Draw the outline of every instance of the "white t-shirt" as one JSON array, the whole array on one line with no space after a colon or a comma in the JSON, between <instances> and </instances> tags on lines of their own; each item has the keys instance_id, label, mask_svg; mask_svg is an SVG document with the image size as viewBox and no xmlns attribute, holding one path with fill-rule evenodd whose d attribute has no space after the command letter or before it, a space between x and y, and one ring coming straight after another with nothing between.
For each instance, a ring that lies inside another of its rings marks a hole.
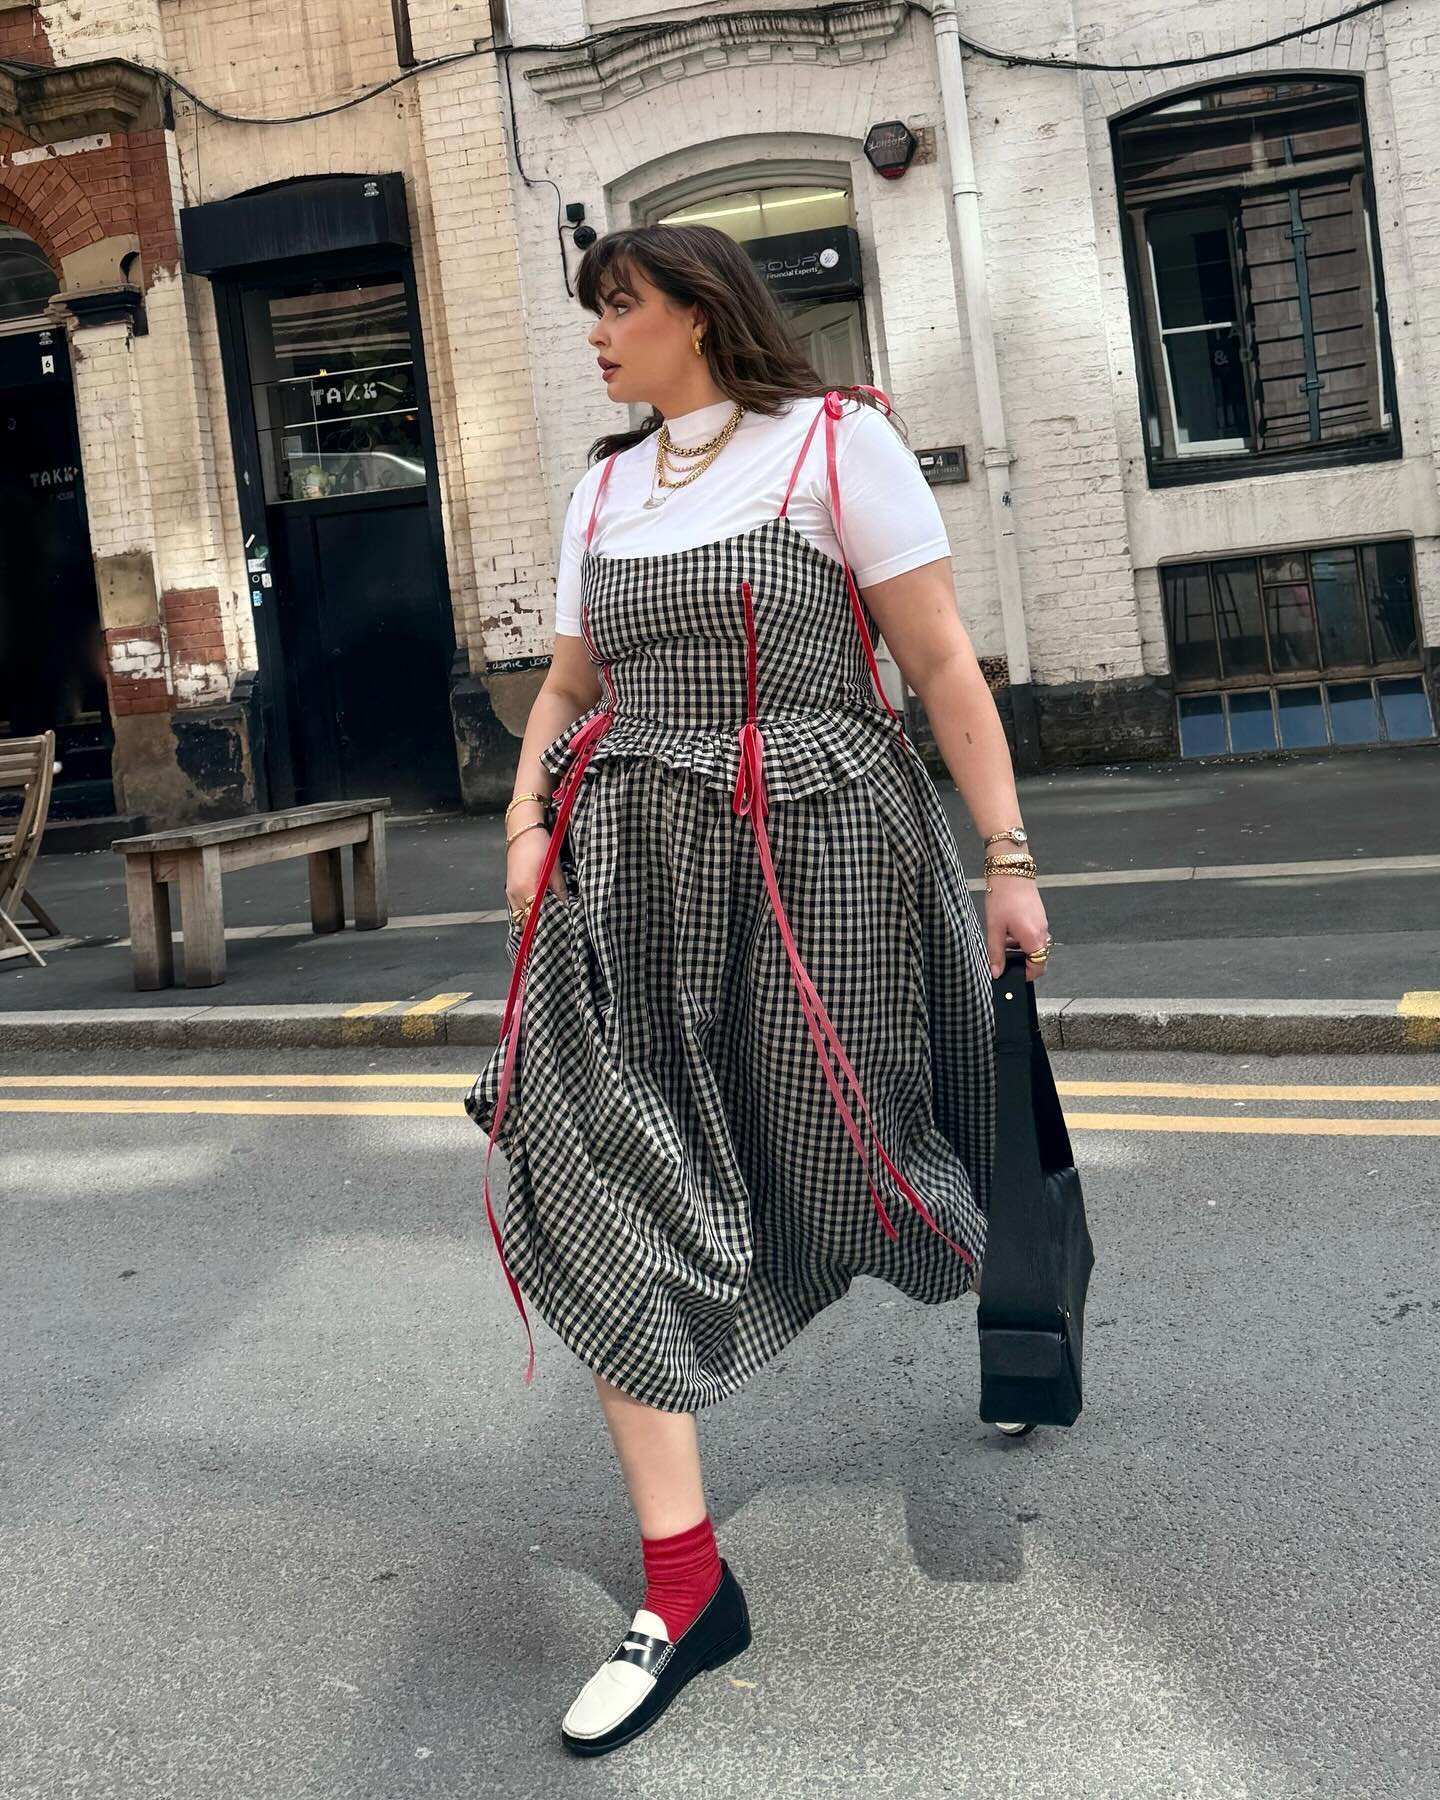
<instances>
[{"instance_id":1,"label":"white t-shirt","mask_svg":"<svg viewBox=\"0 0 1440 1800\"><path fill-rule=\"evenodd\" d=\"M782 417L746 413L717 460L690 486L670 492L661 508L646 511L644 503L651 491L655 453L653 436L620 454L602 500L591 550L597 556L667 555L757 528L778 514L793 467L823 398L796 400ZM882 412L851 400L836 426L836 458L846 549L857 584L862 588L951 554L938 506L914 456ZM590 513L604 467L604 460L589 468L573 493L566 515L557 578L555 628L559 634L580 635L580 565ZM823 422L809 445L787 512L794 526L818 549L838 563L841 556L830 513ZM683 448L711 440L729 419L734 406L727 400L669 420L671 436Z\"/></svg>"}]
</instances>

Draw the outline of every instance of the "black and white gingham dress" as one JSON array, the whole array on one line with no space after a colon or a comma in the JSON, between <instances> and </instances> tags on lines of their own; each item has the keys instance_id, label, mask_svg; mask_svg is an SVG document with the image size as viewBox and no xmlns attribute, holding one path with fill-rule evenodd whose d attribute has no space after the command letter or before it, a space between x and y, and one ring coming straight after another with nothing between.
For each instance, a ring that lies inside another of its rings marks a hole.
<instances>
[{"instance_id":1,"label":"black and white gingham dress","mask_svg":"<svg viewBox=\"0 0 1440 1800\"><path fill-rule=\"evenodd\" d=\"M928 1304L958 1298L983 1262L993 1135L992 997L984 937L936 788L871 673L875 623L844 567L811 544L783 513L757 529L674 554L610 558L585 552L581 575L581 626L601 679L602 699L547 746L540 761L557 777L551 840L571 898L540 891L526 933L511 927L509 1026L465 1103L509 1165L502 1252L508 1275L574 1353L635 1399L668 1411L694 1411L728 1396L863 1273ZM833 423L840 396L823 407L834 495ZM511 1078L496 1126L508 1045Z\"/></svg>"}]
</instances>

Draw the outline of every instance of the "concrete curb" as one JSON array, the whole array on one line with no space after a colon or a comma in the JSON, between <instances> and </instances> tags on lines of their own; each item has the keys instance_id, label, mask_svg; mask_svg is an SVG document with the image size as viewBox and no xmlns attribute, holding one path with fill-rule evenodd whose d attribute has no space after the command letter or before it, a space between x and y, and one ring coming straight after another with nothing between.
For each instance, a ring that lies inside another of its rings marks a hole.
<instances>
[{"instance_id":1,"label":"concrete curb","mask_svg":"<svg viewBox=\"0 0 1440 1800\"><path fill-rule=\"evenodd\" d=\"M1392 1000L1065 999L1037 996L1044 1042L1051 1050L1176 1051L1219 1053L1310 1054L1440 1051L1440 1017L1403 1015ZM167 1049L404 1048L445 1045L490 1049L497 1042L503 1001L468 1002L424 1015L399 1011L356 1015L354 1009L335 1005L158 1007L0 1013L0 1053L68 1049Z\"/></svg>"},{"instance_id":2,"label":"concrete curb","mask_svg":"<svg viewBox=\"0 0 1440 1800\"><path fill-rule=\"evenodd\" d=\"M1279 1055L1432 1051L1440 1048L1440 1017L1402 1016L1393 1000L1147 999L1051 1001L1053 1035L1045 1033L1049 1046L1069 1050L1163 1050L1220 1053L1252 1052ZM1042 1027L1047 1008L1041 1001Z\"/></svg>"}]
</instances>

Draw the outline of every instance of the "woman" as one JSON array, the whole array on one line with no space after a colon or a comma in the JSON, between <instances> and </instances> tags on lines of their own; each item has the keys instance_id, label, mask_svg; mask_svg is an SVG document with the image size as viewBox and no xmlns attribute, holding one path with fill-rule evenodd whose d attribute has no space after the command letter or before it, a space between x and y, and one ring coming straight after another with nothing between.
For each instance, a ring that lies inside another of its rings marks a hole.
<instances>
[{"instance_id":1,"label":"woman","mask_svg":"<svg viewBox=\"0 0 1440 1800\"><path fill-rule=\"evenodd\" d=\"M577 281L609 399L652 409L641 428L602 439L568 507L558 579L553 661L527 722L507 824L512 976L500 1043L465 1103L510 1168L502 1259L523 1318L520 1288L591 1371L641 1530L646 1594L623 1643L584 1686L562 1722L563 1742L580 1755L611 1750L648 1727L692 1675L736 1656L751 1640L744 1595L717 1549L703 1491L695 1412L733 1392L864 1272L930 1304L978 1290L993 1136L992 991L1008 942L1027 947L1032 979L1050 950L1001 723L955 607L949 546L933 496L873 389L827 394L746 254L718 230L662 227L609 233L587 251ZM871 644L877 627L931 720L939 747L987 848L986 924L982 932L935 787L880 687Z\"/></svg>"}]
</instances>

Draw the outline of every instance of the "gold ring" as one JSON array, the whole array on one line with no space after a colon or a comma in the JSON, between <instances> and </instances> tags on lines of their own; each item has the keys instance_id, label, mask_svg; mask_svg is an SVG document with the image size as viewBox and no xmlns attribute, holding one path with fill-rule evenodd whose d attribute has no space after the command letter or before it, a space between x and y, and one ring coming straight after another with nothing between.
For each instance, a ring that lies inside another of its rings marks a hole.
<instances>
[{"instance_id":1,"label":"gold ring","mask_svg":"<svg viewBox=\"0 0 1440 1800\"><path fill-rule=\"evenodd\" d=\"M1038 950L1026 953L1026 960L1043 963L1050 955L1054 940L1048 937L1046 941Z\"/></svg>"}]
</instances>

